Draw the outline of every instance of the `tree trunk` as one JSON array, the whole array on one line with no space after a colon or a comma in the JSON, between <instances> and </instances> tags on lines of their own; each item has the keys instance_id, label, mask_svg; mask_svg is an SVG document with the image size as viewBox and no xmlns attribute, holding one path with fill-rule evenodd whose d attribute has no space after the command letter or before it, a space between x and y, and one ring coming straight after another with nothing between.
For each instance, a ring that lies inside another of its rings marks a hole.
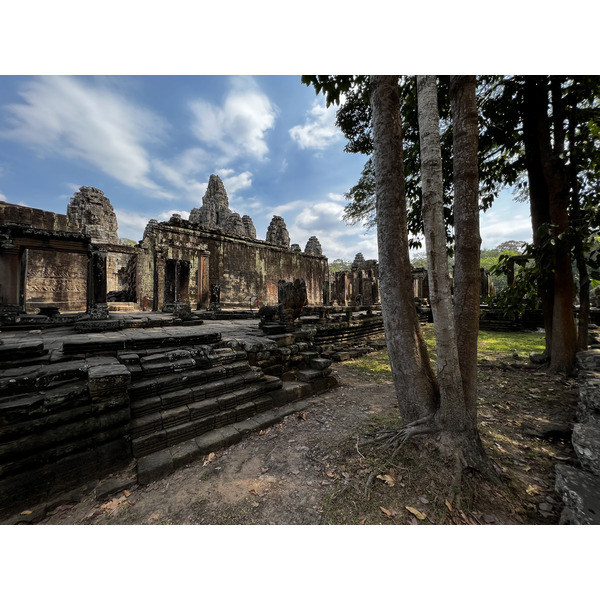
<instances>
[{"instance_id":1,"label":"tree trunk","mask_svg":"<svg viewBox=\"0 0 600 600\"><path fill-rule=\"evenodd\" d=\"M422 213L428 265L429 297L433 314L434 329L437 352L437 374L440 391L440 410L437 418L441 429L452 431L463 431L465 424L465 410L463 389L460 369L448 263L444 217L443 183L436 76L417 76L419 134L420 140L422 194Z\"/></svg>"},{"instance_id":2,"label":"tree trunk","mask_svg":"<svg viewBox=\"0 0 600 600\"><path fill-rule=\"evenodd\" d=\"M543 236L543 227L550 225L549 197L546 180L542 168L538 139L540 134L538 120L540 112L547 112L547 98L545 93L541 92L534 77L526 76L524 90L523 128L526 167L528 175L533 241L534 246L539 247ZM544 265L538 261L538 268L545 277L544 281L538 284L538 293L542 306L545 335L545 353L549 359L552 345L553 311L554 299L554 284L550 274L544 271Z\"/></svg>"},{"instance_id":3,"label":"tree trunk","mask_svg":"<svg viewBox=\"0 0 600 600\"><path fill-rule=\"evenodd\" d=\"M412 288L412 276L409 253L402 145L402 129L397 76L371 76L371 96L376 192L377 231L380 272L380 291L386 340L399 407L405 424L434 413L437 407L439 393L418 319Z\"/></svg>"},{"instance_id":4,"label":"tree trunk","mask_svg":"<svg viewBox=\"0 0 600 600\"><path fill-rule=\"evenodd\" d=\"M584 252L582 239L579 235L575 237L574 251L575 259L579 274L579 305L577 345L579 351L585 351L588 347L589 324L590 314L590 291L591 283ZM569 173L571 193L571 214L576 226L579 226L582 217L580 204L578 178L576 131L577 105L574 103L569 118L569 136L570 164Z\"/></svg>"},{"instance_id":5,"label":"tree trunk","mask_svg":"<svg viewBox=\"0 0 600 600\"><path fill-rule=\"evenodd\" d=\"M542 167L548 188L550 219L554 229L553 234L555 239L553 255L554 261L554 295L552 333L552 342L550 354L551 361L550 366L553 371L570 371L574 365L577 348L577 336L573 308L575 289L572 272L570 244L565 236L569 231L568 207L569 203L569 189L564 164L561 155L564 136L562 119L556 118L556 126L560 131L554 131L554 150L551 144L549 119L546 111L538 116L542 131L539 141ZM560 92L553 94L553 114L559 116L562 112Z\"/></svg>"},{"instance_id":6,"label":"tree trunk","mask_svg":"<svg viewBox=\"0 0 600 600\"><path fill-rule=\"evenodd\" d=\"M451 111L453 124L453 144L454 218L455 240L454 301L458 351L467 419L471 429L477 430L477 346L479 327L481 284L480 267L479 186L478 155L478 116L476 100L476 76L452 76L450 80Z\"/></svg>"}]
</instances>

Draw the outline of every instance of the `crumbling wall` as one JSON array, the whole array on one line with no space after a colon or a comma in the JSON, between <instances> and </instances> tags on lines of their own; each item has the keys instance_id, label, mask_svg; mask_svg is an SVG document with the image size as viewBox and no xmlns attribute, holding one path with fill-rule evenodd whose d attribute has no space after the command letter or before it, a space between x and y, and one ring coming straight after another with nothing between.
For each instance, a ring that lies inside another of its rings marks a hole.
<instances>
[{"instance_id":1,"label":"crumbling wall","mask_svg":"<svg viewBox=\"0 0 600 600\"><path fill-rule=\"evenodd\" d=\"M249 297L257 298L261 305L278 303L278 285L280 280L293 281L299 277L305 280L309 304L323 304L323 287L328 278L328 265L326 257L297 252L283 246L259 241L240 243L240 240L227 236L211 235L204 236L210 255L210 283L221 285L221 302L223 306L240 304L247 305Z\"/></svg>"},{"instance_id":2,"label":"crumbling wall","mask_svg":"<svg viewBox=\"0 0 600 600\"><path fill-rule=\"evenodd\" d=\"M68 220L67 215L55 213L29 207L12 204L0 200L0 225L6 225L12 223L22 225L28 225L37 229L55 231L78 232L76 225Z\"/></svg>"},{"instance_id":3,"label":"crumbling wall","mask_svg":"<svg viewBox=\"0 0 600 600\"><path fill-rule=\"evenodd\" d=\"M210 286L219 285L221 307L248 306L252 299L253 305L276 304L278 300L278 284L280 280L292 281L300 277L306 281L309 304L323 304L323 287L328 278L327 257L296 252L282 246L209 229L197 224L174 217L168 222L150 222L146 230L141 245L144 254L139 258L138 275L138 298L153 298L154 310L160 310L164 302L164 260L169 259L190 260L189 296L192 309L208 307Z\"/></svg>"}]
</instances>

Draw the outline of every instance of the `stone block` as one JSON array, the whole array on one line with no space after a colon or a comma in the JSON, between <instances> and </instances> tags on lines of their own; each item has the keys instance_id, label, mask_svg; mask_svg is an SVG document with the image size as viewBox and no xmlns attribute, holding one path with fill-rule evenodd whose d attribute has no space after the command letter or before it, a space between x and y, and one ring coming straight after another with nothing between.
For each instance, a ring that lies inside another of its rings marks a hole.
<instances>
[{"instance_id":1,"label":"stone block","mask_svg":"<svg viewBox=\"0 0 600 600\"><path fill-rule=\"evenodd\" d=\"M212 415L193 421L194 427L195 436L198 436L215 429L216 415Z\"/></svg>"},{"instance_id":2,"label":"stone block","mask_svg":"<svg viewBox=\"0 0 600 600\"><path fill-rule=\"evenodd\" d=\"M582 352L579 352L576 358L578 366L581 370L589 371L593 371L600 372L600 349L593 349Z\"/></svg>"},{"instance_id":3,"label":"stone block","mask_svg":"<svg viewBox=\"0 0 600 600\"><path fill-rule=\"evenodd\" d=\"M282 388L278 390L269 393L273 400L274 407L282 407L289 403L296 401L312 393L312 388L310 384L299 382L283 382Z\"/></svg>"},{"instance_id":4,"label":"stone block","mask_svg":"<svg viewBox=\"0 0 600 600\"><path fill-rule=\"evenodd\" d=\"M167 429L167 428L182 424L190 421L190 412L187 406L184 405L166 410L162 411L161 413L163 428Z\"/></svg>"},{"instance_id":5,"label":"stone block","mask_svg":"<svg viewBox=\"0 0 600 600\"><path fill-rule=\"evenodd\" d=\"M196 430L197 422L189 422L181 424L168 428L167 431L167 445L172 446L186 440L193 439L197 434Z\"/></svg>"},{"instance_id":6,"label":"stone block","mask_svg":"<svg viewBox=\"0 0 600 600\"><path fill-rule=\"evenodd\" d=\"M332 362L330 359L322 358L313 358L310 362L310 368L316 370L323 371L331 366Z\"/></svg>"},{"instance_id":7,"label":"stone block","mask_svg":"<svg viewBox=\"0 0 600 600\"><path fill-rule=\"evenodd\" d=\"M555 489L561 496L566 508L561 517L561 524L574 524L585 525L600 524L600 495L598 491L600 487L600 478L594 475L564 464L557 464L556 469Z\"/></svg>"},{"instance_id":8,"label":"stone block","mask_svg":"<svg viewBox=\"0 0 600 600\"><path fill-rule=\"evenodd\" d=\"M141 438L135 439L132 442L133 454L137 457L141 457L152 453L167 447L167 438L166 431L163 430L147 435Z\"/></svg>"},{"instance_id":9,"label":"stone block","mask_svg":"<svg viewBox=\"0 0 600 600\"><path fill-rule=\"evenodd\" d=\"M174 446L170 449L173 460L174 469L178 469L187 465L201 458L202 454L194 439L190 439Z\"/></svg>"},{"instance_id":10,"label":"stone block","mask_svg":"<svg viewBox=\"0 0 600 600\"><path fill-rule=\"evenodd\" d=\"M210 399L204 400L192 403L188 405L190 413L190 418L193 420L199 419L209 415L213 415L219 411L219 403L217 398L212 398Z\"/></svg>"},{"instance_id":11,"label":"stone block","mask_svg":"<svg viewBox=\"0 0 600 600\"><path fill-rule=\"evenodd\" d=\"M572 436L572 444L583 469L600 476L600 424L590 424L578 423L574 425Z\"/></svg>"},{"instance_id":12,"label":"stone block","mask_svg":"<svg viewBox=\"0 0 600 600\"><path fill-rule=\"evenodd\" d=\"M254 402L247 402L235 408L236 414L236 421L241 422L252 416L256 413L256 406Z\"/></svg>"},{"instance_id":13,"label":"stone block","mask_svg":"<svg viewBox=\"0 0 600 600\"><path fill-rule=\"evenodd\" d=\"M273 400L271 396L261 396L255 400L256 409L257 413L262 413L273 408Z\"/></svg>"},{"instance_id":14,"label":"stone block","mask_svg":"<svg viewBox=\"0 0 600 600\"><path fill-rule=\"evenodd\" d=\"M214 424L215 429L228 425L235 423L236 419L236 413L235 409L231 409L227 411L222 411L216 414L214 418L215 418L215 426Z\"/></svg>"},{"instance_id":15,"label":"stone block","mask_svg":"<svg viewBox=\"0 0 600 600\"><path fill-rule=\"evenodd\" d=\"M310 382L318 379L322 379L324 376L324 372L318 370L310 369L303 370L297 371L297 377L299 381L304 382Z\"/></svg>"},{"instance_id":16,"label":"stone block","mask_svg":"<svg viewBox=\"0 0 600 600\"><path fill-rule=\"evenodd\" d=\"M581 422L591 422L600 423L600 373L588 371L580 371L578 379L579 389L579 401L577 407L577 419Z\"/></svg>"},{"instance_id":17,"label":"stone block","mask_svg":"<svg viewBox=\"0 0 600 600\"><path fill-rule=\"evenodd\" d=\"M259 430L261 428L261 424L257 420L253 418L249 418L241 422L236 423L232 426L243 436L253 431Z\"/></svg>"},{"instance_id":18,"label":"stone block","mask_svg":"<svg viewBox=\"0 0 600 600\"><path fill-rule=\"evenodd\" d=\"M183 405L193 400L194 396L193 392L191 388L187 388L166 393L160 395L161 401L162 406L166 408L171 408Z\"/></svg>"},{"instance_id":19,"label":"stone block","mask_svg":"<svg viewBox=\"0 0 600 600\"><path fill-rule=\"evenodd\" d=\"M174 467L173 458L169 450L161 450L139 459L137 466L138 485L144 485L170 474L174 471Z\"/></svg>"},{"instance_id":20,"label":"stone block","mask_svg":"<svg viewBox=\"0 0 600 600\"><path fill-rule=\"evenodd\" d=\"M131 374L125 365L119 364L112 364L112 365L92 367L88 370L88 385L91 397L99 396L101 397L127 387L131 380Z\"/></svg>"},{"instance_id":21,"label":"stone block","mask_svg":"<svg viewBox=\"0 0 600 600\"><path fill-rule=\"evenodd\" d=\"M338 351L331 355L332 359L338 362L340 362L350 360L351 356L349 352L345 351Z\"/></svg>"},{"instance_id":22,"label":"stone block","mask_svg":"<svg viewBox=\"0 0 600 600\"><path fill-rule=\"evenodd\" d=\"M211 452L219 450L227 445L227 437L223 430L213 430L195 438L194 440L198 448L200 455L207 455ZM236 442L240 440L242 436L236 435L235 438Z\"/></svg>"},{"instance_id":23,"label":"stone block","mask_svg":"<svg viewBox=\"0 0 600 600\"><path fill-rule=\"evenodd\" d=\"M153 413L136 418L131 420L131 426L130 430L133 437L141 437L160 430L163 428L162 421L160 413Z\"/></svg>"},{"instance_id":24,"label":"stone block","mask_svg":"<svg viewBox=\"0 0 600 600\"><path fill-rule=\"evenodd\" d=\"M132 417L140 417L154 412L160 410L162 405L160 396L153 396L145 399L137 400L131 402L131 408L130 408Z\"/></svg>"}]
</instances>

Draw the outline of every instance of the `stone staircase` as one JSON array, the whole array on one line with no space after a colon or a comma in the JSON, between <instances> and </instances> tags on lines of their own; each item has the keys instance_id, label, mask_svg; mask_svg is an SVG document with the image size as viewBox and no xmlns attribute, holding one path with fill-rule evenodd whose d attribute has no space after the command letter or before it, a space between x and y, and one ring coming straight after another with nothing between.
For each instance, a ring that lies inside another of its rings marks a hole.
<instances>
[{"instance_id":1,"label":"stone staircase","mask_svg":"<svg viewBox=\"0 0 600 600\"><path fill-rule=\"evenodd\" d=\"M144 485L220 448L239 442L244 434L264 428L309 405L311 396L338 384L331 374L330 360L320 358L316 351L301 351L297 342L291 351L284 343L298 340L274 340L245 337L223 340L221 334L203 328L175 327L134 329L100 333L68 333L46 348L41 334L24 334L19 338L0 340L0 520L12 515L13 522L34 522L58 504L73 501L92 490L104 476L127 470L127 479ZM294 376L286 371L287 379L265 373L255 359L268 355L275 361L296 356Z\"/></svg>"},{"instance_id":2,"label":"stone staircase","mask_svg":"<svg viewBox=\"0 0 600 600\"><path fill-rule=\"evenodd\" d=\"M274 401L266 394L283 386L281 379L263 374L260 368L250 366L245 352L228 348L213 348L205 347L181 348L168 352L139 357L130 354L120 356L123 362L138 379L129 386L131 414L131 432L133 455L138 459L163 449L173 446L229 424L242 421L272 407Z\"/></svg>"},{"instance_id":3,"label":"stone staircase","mask_svg":"<svg viewBox=\"0 0 600 600\"><path fill-rule=\"evenodd\" d=\"M114 378L110 378L110 392L102 392L99 387L116 360L109 357L74 357L70 360L51 362L52 356L45 347L38 335L36 340L18 344L6 343L0 345L0 517L4 518L12 512L47 502L49 498L56 498L59 503L85 482L96 479L126 465L131 459L127 436L129 429L129 401L125 387L114 384Z\"/></svg>"}]
</instances>

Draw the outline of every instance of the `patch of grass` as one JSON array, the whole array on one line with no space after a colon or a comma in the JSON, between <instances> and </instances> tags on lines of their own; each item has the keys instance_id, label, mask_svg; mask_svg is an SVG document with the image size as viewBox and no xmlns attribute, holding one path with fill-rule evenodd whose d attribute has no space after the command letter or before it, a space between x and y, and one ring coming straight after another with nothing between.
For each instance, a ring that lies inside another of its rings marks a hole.
<instances>
[{"instance_id":1,"label":"patch of grass","mask_svg":"<svg viewBox=\"0 0 600 600\"><path fill-rule=\"evenodd\" d=\"M391 369L387 350L381 350L367 354L346 363L354 368L360 376L367 380L381 382L391 379Z\"/></svg>"},{"instance_id":2,"label":"patch of grass","mask_svg":"<svg viewBox=\"0 0 600 600\"><path fill-rule=\"evenodd\" d=\"M531 352L542 353L545 348L545 338L544 333L523 331L509 332L480 331L478 338L478 360L485 359L491 360L516 354L521 357L528 357Z\"/></svg>"},{"instance_id":3,"label":"patch of grass","mask_svg":"<svg viewBox=\"0 0 600 600\"><path fill-rule=\"evenodd\" d=\"M545 337L543 333L523 331L508 332L480 331L478 338L478 360L496 360L514 356L515 354L522 358L527 358L531 352L542 353L545 347ZM350 361L346 364L356 369L358 373L367 380L381 382L391 380L391 371L387 350L380 350ZM421 327L433 363L437 358L433 324L427 324Z\"/></svg>"}]
</instances>

